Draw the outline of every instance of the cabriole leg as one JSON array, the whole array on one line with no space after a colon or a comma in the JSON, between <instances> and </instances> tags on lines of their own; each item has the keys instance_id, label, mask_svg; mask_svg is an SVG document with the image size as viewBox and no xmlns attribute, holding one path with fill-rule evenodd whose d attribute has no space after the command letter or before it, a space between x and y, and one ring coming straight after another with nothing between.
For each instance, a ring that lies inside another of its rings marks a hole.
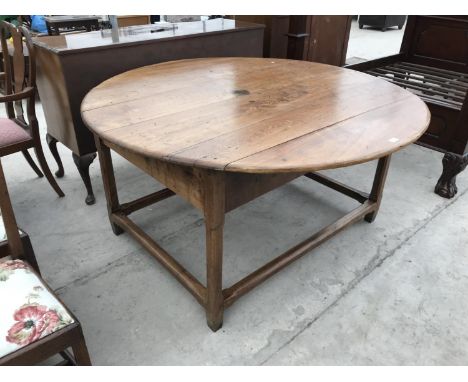
<instances>
[{"instance_id":1,"label":"cabriole leg","mask_svg":"<svg viewBox=\"0 0 468 382\"><path fill-rule=\"evenodd\" d=\"M89 167L96 157L97 155L96 153L92 153L81 156L79 156L72 152L72 157L82 179L87 191L87 195L85 201L86 205L91 205L95 203L95 199L89 174Z\"/></svg>"},{"instance_id":2,"label":"cabriole leg","mask_svg":"<svg viewBox=\"0 0 468 382\"><path fill-rule=\"evenodd\" d=\"M63 177L64 175L64 170L62 162L59 154L57 148L57 139L56 139L47 133L46 136L46 140L49 148L57 164L58 168L58 169L55 173L55 175L59 178Z\"/></svg>"}]
</instances>

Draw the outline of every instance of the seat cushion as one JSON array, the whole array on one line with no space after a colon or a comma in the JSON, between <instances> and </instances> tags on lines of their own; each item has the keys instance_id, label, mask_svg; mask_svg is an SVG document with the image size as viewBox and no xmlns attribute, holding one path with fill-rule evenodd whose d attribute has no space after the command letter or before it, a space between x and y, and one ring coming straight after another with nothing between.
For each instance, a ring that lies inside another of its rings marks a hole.
<instances>
[{"instance_id":1,"label":"seat cushion","mask_svg":"<svg viewBox=\"0 0 468 382\"><path fill-rule=\"evenodd\" d=\"M0 261L0 358L12 353L73 323L73 319L67 310L47 288L42 280L36 275L28 264L21 260Z\"/></svg>"},{"instance_id":2,"label":"seat cushion","mask_svg":"<svg viewBox=\"0 0 468 382\"><path fill-rule=\"evenodd\" d=\"M19 126L14 122L7 118L0 118L0 147L8 146L17 143L23 142L31 139L31 137L23 128Z\"/></svg>"}]
</instances>

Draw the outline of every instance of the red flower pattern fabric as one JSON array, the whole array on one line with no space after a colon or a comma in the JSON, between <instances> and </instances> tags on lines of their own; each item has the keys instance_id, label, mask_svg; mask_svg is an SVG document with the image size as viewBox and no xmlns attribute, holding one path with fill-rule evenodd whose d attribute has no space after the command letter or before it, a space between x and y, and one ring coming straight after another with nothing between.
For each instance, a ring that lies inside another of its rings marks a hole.
<instances>
[{"instance_id":1,"label":"red flower pattern fabric","mask_svg":"<svg viewBox=\"0 0 468 382\"><path fill-rule=\"evenodd\" d=\"M53 310L48 309L46 306L40 305L29 305L18 309L14 314L14 318L17 322L9 329L6 339L9 342L24 346L29 344L48 334L52 333L60 323L60 316Z\"/></svg>"},{"instance_id":2,"label":"red flower pattern fabric","mask_svg":"<svg viewBox=\"0 0 468 382\"><path fill-rule=\"evenodd\" d=\"M0 264L0 268L9 270L24 269L28 269L28 267L27 265L24 261L20 260L10 260Z\"/></svg>"},{"instance_id":3,"label":"red flower pattern fabric","mask_svg":"<svg viewBox=\"0 0 468 382\"><path fill-rule=\"evenodd\" d=\"M73 323L73 319L54 294L49 291L40 278L32 270L27 263L20 260L12 260L0 263L0 358L18 350L55 332Z\"/></svg>"}]
</instances>

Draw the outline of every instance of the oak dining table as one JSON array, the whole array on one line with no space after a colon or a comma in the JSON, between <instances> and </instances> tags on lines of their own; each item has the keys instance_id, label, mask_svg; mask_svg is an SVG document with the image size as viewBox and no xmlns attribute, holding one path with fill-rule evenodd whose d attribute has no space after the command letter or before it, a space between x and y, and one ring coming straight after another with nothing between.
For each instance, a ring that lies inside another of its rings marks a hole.
<instances>
[{"instance_id":1,"label":"oak dining table","mask_svg":"<svg viewBox=\"0 0 468 382\"><path fill-rule=\"evenodd\" d=\"M84 99L81 108L83 121L94 135L99 157L110 222L115 234L128 233L165 267L195 298L205 309L208 326L215 332L222 326L224 310L257 285L350 225L363 219L370 223L375 219L380 205L391 154L418 139L427 128L430 118L429 110L421 99L400 87L361 72L312 62L263 58L202 58L168 62L135 69L108 79L90 91ZM358 207L230 286L223 286L223 235L225 214L252 200L301 176L307 177L359 202ZM129 214L174 195L182 197L203 213L206 230L206 286L197 279L130 218ZM119 201L112 163L111 149L167 187L124 204ZM375 176L369 192L358 191L317 171L349 166L377 159Z\"/></svg>"}]
</instances>

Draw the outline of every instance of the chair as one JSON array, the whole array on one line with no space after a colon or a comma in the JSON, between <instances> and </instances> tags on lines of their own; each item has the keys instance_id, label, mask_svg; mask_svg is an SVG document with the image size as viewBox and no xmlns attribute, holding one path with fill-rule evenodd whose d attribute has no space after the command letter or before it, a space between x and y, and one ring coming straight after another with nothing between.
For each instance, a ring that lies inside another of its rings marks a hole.
<instances>
[{"instance_id":1,"label":"chair","mask_svg":"<svg viewBox=\"0 0 468 382\"><path fill-rule=\"evenodd\" d=\"M58 185L49 168L44 155L40 140L38 123L35 113L35 97L36 93L35 76L35 54L31 38L26 28L22 27L17 28L13 25L4 21L0 21L0 37L4 72L0 73L0 81L3 80L4 90L5 95L0 95L0 103L5 103L8 118L0 118L0 157L21 151L29 164L39 177L45 175L51 186L61 198L65 195ZM34 149L42 171L36 166L28 151L29 147ZM12 45L9 50L7 39L11 34L12 40ZM24 115L23 104L24 99L26 103L26 116ZM23 36L26 41L23 45Z\"/></svg>"},{"instance_id":2,"label":"chair","mask_svg":"<svg viewBox=\"0 0 468 382\"><path fill-rule=\"evenodd\" d=\"M7 189L2 166L0 161L0 207L2 215L0 223L0 365L30 365L39 363L58 353L69 363L79 365L91 365L89 356L80 323L54 293L41 277L28 235L18 229ZM69 346L73 349L74 360L66 350Z\"/></svg>"}]
</instances>

